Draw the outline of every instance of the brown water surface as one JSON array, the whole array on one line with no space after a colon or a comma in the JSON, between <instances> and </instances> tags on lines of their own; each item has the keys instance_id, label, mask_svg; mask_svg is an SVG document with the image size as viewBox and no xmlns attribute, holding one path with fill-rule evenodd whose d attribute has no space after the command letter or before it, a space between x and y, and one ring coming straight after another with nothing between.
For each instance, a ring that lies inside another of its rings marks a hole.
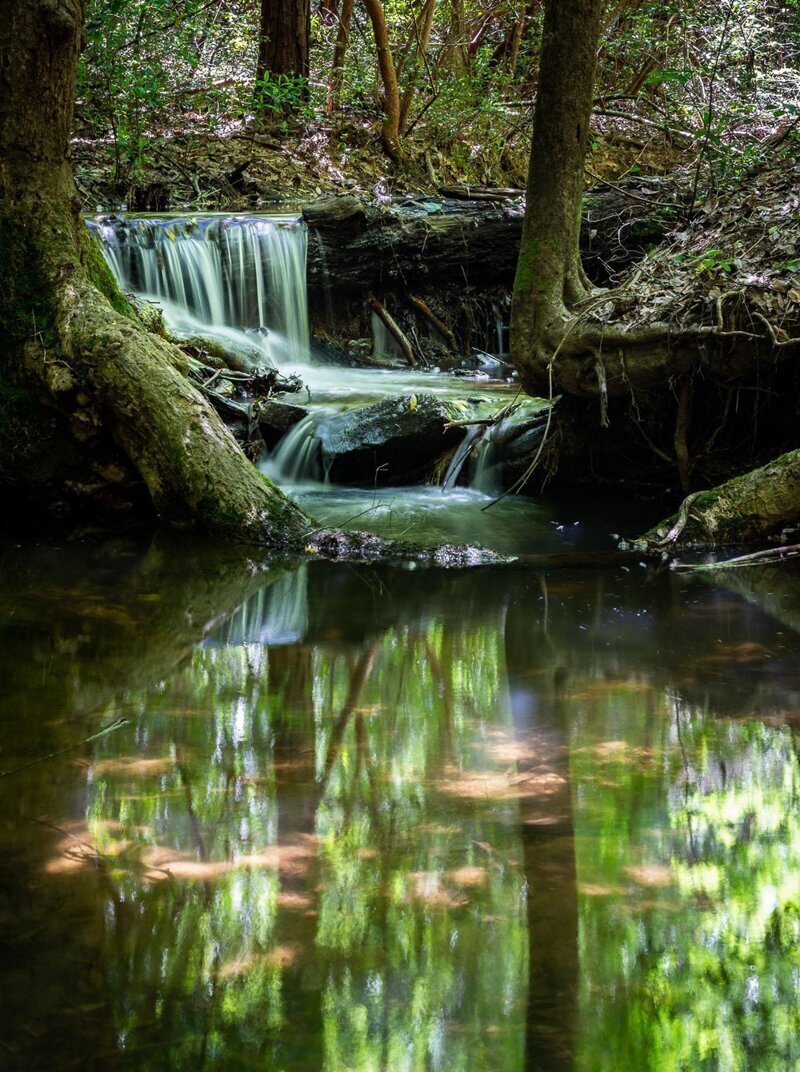
<instances>
[{"instance_id":1,"label":"brown water surface","mask_svg":"<svg viewBox=\"0 0 800 1072\"><path fill-rule=\"evenodd\" d=\"M0 1063L1 1069L260 1070L295 1072L570 1072L786 1069L800 1067L800 659L800 575L789 567L740 570L703 579L647 570L544 574L518 568L448 572L316 563L289 569L271 567L252 552L158 538L54 547L0 547Z\"/></svg>"}]
</instances>

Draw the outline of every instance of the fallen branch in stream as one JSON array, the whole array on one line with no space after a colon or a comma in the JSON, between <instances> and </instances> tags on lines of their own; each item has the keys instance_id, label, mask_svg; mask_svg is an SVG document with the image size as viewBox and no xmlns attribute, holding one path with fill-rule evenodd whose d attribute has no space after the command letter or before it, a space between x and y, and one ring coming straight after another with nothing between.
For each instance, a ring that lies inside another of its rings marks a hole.
<instances>
[{"instance_id":1,"label":"fallen branch in stream","mask_svg":"<svg viewBox=\"0 0 800 1072\"><path fill-rule=\"evenodd\" d=\"M378 299L371 293L368 298L368 303L370 307L376 314L398 344L402 353L409 366L413 367L417 364L410 341L394 319Z\"/></svg>"},{"instance_id":2,"label":"fallen branch in stream","mask_svg":"<svg viewBox=\"0 0 800 1072\"><path fill-rule=\"evenodd\" d=\"M512 415L522 404L517 400L521 392L518 391L511 403L503 407L494 414L486 418L464 419L455 420L446 422L444 426L444 432L451 428L483 426L490 427L495 425L507 417Z\"/></svg>"},{"instance_id":3,"label":"fallen branch in stream","mask_svg":"<svg viewBox=\"0 0 800 1072\"><path fill-rule=\"evenodd\" d=\"M445 340L448 346L452 352L456 352L458 348L454 334L447 326L429 307L425 302L413 295L408 294L408 298L409 302L428 322Z\"/></svg>"},{"instance_id":4,"label":"fallen branch in stream","mask_svg":"<svg viewBox=\"0 0 800 1072\"><path fill-rule=\"evenodd\" d=\"M734 557L721 562L687 563L673 563L671 569L675 570L697 572L705 572L744 567L754 565L770 565L800 557L800 544L793 544L774 548L770 548Z\"/></svg>"}]
</instances>

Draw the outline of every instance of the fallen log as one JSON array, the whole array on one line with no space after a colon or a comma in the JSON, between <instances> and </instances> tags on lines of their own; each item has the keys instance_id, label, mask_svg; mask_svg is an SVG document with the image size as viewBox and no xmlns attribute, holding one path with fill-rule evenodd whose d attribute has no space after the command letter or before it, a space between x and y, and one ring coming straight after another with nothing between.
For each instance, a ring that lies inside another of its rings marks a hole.
<instances>
[{"instance_id":1,"label":"fallen log","mask_svg":"<svg viewBox=\"0 0 800 1072\"><path fill-rule=\"evenodd\" d=\"M658 554L682 548L758 545L780 531L784 525L796 523L800 518L800 450L793 450L759 468L750 471L707 491L694 493L686 498L677 515L647 532L638 545Z\"/></svg>"},{"instance_id":2,"label":"fallen log","mask_svg":"<svg viewBox=\"0 0 800 1072\"><path fill-rule=\"evenodd\" d=\"M370 294L368 298L368 303L370 307L376 314L397 343L409 366L415 367L417 363L410 342L400 327L385 307L374 295Z\"/></svg>"},{"instance_id":3,"label":"fallen log","mask_svg":"<svg viewBox=\"0 0 800 1072\"><path fill-rule=\"evenodd\" d=\"M380 207L355 195L324 196L301 210L309 232L307 276L312 300L333 292L397 287L415 291L448 283L478 287L499 283L510 286L515 273L524 209L521 201L449 198L442 200L426 197L408 198ZM642 256L647 249L659 241L674 223L675 210L669 207L682 201L676 181L637 176L611 185L601 184L585 193L581 246L588 273L595 282L602 283Z\"/></svg>"}]
</instances>

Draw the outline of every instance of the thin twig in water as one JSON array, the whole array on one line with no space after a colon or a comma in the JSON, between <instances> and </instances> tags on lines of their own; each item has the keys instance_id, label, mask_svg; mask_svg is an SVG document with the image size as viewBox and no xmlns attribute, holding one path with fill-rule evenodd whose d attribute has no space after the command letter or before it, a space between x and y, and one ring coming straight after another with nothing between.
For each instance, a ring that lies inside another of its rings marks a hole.
<instances>
[{"instance_id":1,"label":"thin twig in water","mask_svg":"<svg viewBox=\"0 0 800 1072\"><path fill-rule=\"evenodd\" d=\"M735 557L721 562L696 563L692 564L676 563L671 567L676 570L695 571L711 571L732 568L739 568L751 565L762 565L785 561L800 556L800 543L773 548L769 548Z\"/></svg>"},{"instance_id":2,"label":"thin twig in water","mask_svg":"<svg viewBox=\"0 0 800 1072\"><path fill-rule=\"evenodd\" d=\"M63 748L36 758L13 769L0 771L0 779L22 771L47 760L58 757L110 733L129 723L129 719L121 717L101 729L96 733Z\"/></svg>"}]
</instances>

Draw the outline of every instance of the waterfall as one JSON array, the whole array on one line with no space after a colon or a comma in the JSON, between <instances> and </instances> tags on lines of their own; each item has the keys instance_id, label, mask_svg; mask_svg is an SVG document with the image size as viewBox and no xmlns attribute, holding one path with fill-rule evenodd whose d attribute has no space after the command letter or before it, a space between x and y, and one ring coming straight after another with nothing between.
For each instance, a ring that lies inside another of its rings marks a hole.
<instances>
[{"instance_id":1,"label":"waterfall","mask_svg":"<svg viewBox=\"0 0 800 1072\"><path fill-rule=\"evenodd\" d=\"M504 442L511 428L510 421L506 418L494 425L487 426L475 424L467 427L465 436L454 453L441 484L443 492L456 485L465 465L469 462L469 472L468 486L473 490L486 494L494 494L500 487L498 468L500 457L498 446Z\"/></svg>"},{"instance_id":2,"label":"waterfall","mask_svg":"<svg viewBox=\"0 0 800 1072\"><path fill-rule=\"evenodd\" d=\"M404 360L402 351L394 336L390 333L381 319L376 313L371 313L372 352L373 356L393 359Z\"/></svg>"},{"instance_id":3,"label":"waterfall","mask_svg":"<svg viewBox=\"0 0 800 1072\"><path fill-rule=\"evenodd\" d=\"M473 457L473 465L470 477L470 487L484 494L495 495L501 488L501 482L499 478L498 462L497 437L491 434L495 429L490 429L489 434L482 437Z\"/></svg>"},{"instance_id":4,"label":"waterfall","mask_svg":"<svg viewBox=\"0 0 800 1072\"><path fill-rule=\"evenodd\" d=\"M231 329L244 333L244 341L262 351L267 359L279 364L308 362L309 334L306 288L306 232L301 218L285 216L253 217L202 216L198 217L96 218L87 222L91 230L100 238L106 259L122 289L160 305L168 326L179 335L231 336Z\"/></svg>"}]
</instances>

